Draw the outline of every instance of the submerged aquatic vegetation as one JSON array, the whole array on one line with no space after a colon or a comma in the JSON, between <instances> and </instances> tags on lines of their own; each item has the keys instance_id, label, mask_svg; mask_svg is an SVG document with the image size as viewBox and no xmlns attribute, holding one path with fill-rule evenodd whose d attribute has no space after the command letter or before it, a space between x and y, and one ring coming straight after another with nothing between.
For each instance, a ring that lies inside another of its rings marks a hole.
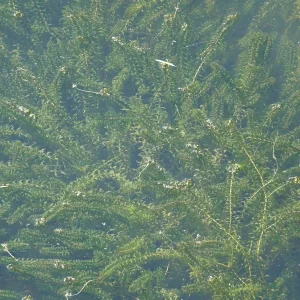
<instances>
[{"instance_id":1,"label":"submerged aquatic vegetation","mask_svg":"<svg viewBox=\"0 0 300 300\"><path fill-rule=\"evenodd\" d=\"M220 299L295 299L299 291L299 188L300 179L299 154L299 56L296 1L266 1L261 3L234 1L224 4L213 1L107 1L103 0L50 2L41 0L17 1L1 5L0 135L0 213L1 271L0 296L5 299Z\"/></svg>"}]
</instances>

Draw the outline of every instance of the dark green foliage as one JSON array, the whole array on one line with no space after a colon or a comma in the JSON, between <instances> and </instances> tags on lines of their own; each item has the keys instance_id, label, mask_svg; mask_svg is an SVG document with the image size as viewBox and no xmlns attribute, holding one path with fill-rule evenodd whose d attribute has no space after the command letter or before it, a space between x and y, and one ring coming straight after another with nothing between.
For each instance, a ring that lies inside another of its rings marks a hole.
<instances>
[{"instance_id":1,"label":"dark green foliage","mask_svg":"<svg viewBox=\"0 0 300 300\"><path fill-rule=\"evenodd\" d=\"M300 148L299 65L299 3L295 1L244 1L142 0L138 1L102 0L77 1L15 0L0 5L0 216L1 264L0 299L145 299L149 300L166 299L296 299L299 293L300 233L299 221L300 205L300 178L299 155Z\"/></svg>"}]
</instances>

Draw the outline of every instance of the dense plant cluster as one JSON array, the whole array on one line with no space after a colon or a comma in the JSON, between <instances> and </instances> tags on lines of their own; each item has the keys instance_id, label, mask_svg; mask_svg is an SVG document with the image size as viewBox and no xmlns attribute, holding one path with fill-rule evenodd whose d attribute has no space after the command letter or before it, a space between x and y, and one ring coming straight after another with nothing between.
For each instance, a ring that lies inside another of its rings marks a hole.
<instances>
[{"instance_id":1,"label":"dense plant cluster","mask_svg":"<svg viewBox=\"0 0 300 300\"><path fill-rule=\"evenodd\" d=\"M300 110L299 1L291 0L282 1L146 0L132 1L110 0L25 0L8 0L0 5L0 231L0 299L141 299L146 300L175 299L294 299L299 295L300 231L300 171L299 162L300 140Z\"/></svg>"}]
</instances>

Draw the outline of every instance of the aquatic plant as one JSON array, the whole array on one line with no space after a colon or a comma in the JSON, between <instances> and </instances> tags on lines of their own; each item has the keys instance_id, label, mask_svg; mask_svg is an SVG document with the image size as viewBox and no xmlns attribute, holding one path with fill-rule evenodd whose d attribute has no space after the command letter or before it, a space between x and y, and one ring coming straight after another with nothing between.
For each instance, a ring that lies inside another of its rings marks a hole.
<instances>
[{"instance_id":1,"label":"aquatic plant","mask_svg":"<svg viewBox=\"0 0 300 300\"><path fill-rule=\"evenodd\" d=\"M300 181L299 164L300 135L299 126L299 34L298 25L299 3L295 1L229 1L225 3L213 1L173 0L107 1L103 0L75 1L14 0L0 6L1 21L0 124L0 208L1 272L0 295L2 299L209 299L295 299L299 291L299 185Z\"/></svg>"}]
</instances>

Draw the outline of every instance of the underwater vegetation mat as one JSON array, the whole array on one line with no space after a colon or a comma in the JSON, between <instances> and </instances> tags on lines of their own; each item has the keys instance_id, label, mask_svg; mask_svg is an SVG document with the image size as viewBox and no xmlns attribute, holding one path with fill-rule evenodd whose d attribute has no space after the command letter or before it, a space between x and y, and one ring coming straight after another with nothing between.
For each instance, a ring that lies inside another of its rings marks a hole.
<instances>
[{"instance_id":1,"label":"underwater vegetation mat","mask_svg":"<svg viewBox=\"0 0 300 300\"><path fill-rule=\"evenodd\" d=\"M101 0L79 1L14 0L0 5L0 70L0 263L0 299L113 299L185 299L295 299L299 293L300 233L299 219L300 151L299 34L299 5L298 1L220 1L167 0L163 1L109 1Z\"/></svg>"}]
</instances>

